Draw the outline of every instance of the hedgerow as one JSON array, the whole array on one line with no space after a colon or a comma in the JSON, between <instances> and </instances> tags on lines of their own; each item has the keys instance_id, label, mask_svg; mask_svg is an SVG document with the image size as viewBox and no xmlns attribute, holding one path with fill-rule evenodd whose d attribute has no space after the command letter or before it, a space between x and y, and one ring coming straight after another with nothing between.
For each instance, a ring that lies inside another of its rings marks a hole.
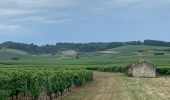
<instances>
[{"instance_id":1,"label":"hedgerow","mask_svg":"<svg viewBox=\"0 0 170 100\"><path fill-rule=\"evenodd\" d=\"M98 71L105 72L125 72L126 71L126 67L117 67L113 66L110 66L106 67L88 67L85 69ZM164 67L158 66L157 68L156 66L156 71L157 75L170 75L170 67Z\"/></svg>"},{"instance_id":2,"label":"hedgerow","mask_svg":"<svg viewBox=\"0 0 170 100\"><path fill-rule=\"evenodd\" d=\"M170 75L170 67L157 67L156 70L157 74L162 75Z\"/></svg>"}]
</instances>

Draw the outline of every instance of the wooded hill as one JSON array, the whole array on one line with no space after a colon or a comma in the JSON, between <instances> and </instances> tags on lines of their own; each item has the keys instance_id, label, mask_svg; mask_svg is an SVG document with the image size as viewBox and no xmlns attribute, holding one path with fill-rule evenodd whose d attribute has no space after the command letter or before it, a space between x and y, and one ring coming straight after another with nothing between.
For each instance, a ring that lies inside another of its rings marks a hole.
<instances>
[{"instance_id":1,"label":"wooded hill","mask_svg":"<svg viewBox=\"0 0 170 100\"><path fill-rule=\"evenodd\" d=\"M83 43L57 43L54 45L47 44L45 45L41 45L41 46L33 44L34 43L29 44L25 43L19 43L10 41L1 43L0 46L1 50L2 48L4 49L8 48L11 49L15 49L19 50L24 51L30 54L54 54L61 51L68 50L74 50L80 52L89 52L105 50L107 49L119 47L127 45L141 45L158 46L165 46L170 47L170 42L161 41L155 40L144 40L143 42L141 41L137 41L121 42L99 42Z\"/></svg>"}]
</instances>

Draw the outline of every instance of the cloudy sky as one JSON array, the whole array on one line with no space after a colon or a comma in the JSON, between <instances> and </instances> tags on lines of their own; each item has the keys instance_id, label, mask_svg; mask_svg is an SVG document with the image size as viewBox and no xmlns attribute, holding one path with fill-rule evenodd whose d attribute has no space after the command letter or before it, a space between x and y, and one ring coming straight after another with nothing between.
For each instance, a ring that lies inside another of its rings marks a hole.
<instances>
[{"instance_id":1,"label":"cloudy sky","mask_svg":"<svg viewBox=\"0 0 170 100\"><path fill-rule=\"evenodd\" d=\"M98 42L121 41L138 40L151 39L155 39L169 41L170 33L170 0L0 0L0 42L9 41L23 42L41 44L46 44L48 43L53 44L57 42Z\"/></svg>"}]
</instances>

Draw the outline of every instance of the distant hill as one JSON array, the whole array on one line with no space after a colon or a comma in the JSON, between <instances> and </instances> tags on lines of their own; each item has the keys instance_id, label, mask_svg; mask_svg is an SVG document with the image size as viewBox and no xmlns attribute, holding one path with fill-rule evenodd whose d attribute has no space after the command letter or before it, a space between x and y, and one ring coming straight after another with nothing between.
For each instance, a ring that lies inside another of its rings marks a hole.
<instances>
[{"instance_id":1,"label":"distant hill","mask_svg":"<svg viewBox=\"0 0 170 100\"><path fill-rule=\"evenodd\" d=\"M161 46L170 47L170 42L167 42L155 40L145 40L143 41L138 41L120 42L101 42L83 43L57 43L54 45L50 45L48 44L40 46L33 44L34 43L29 44L25 43L9 42L5 42L0 44L0 49L6 49L11 50L9 49L27 52L24 54L50 54L54 55L58 53L63 51L72 50L78 52L92 52L101 51L105 51L105 52L106 53L110 53L104 50L112 49L113 48L122 47L130 45L140 45L157 46ZM17 53L19 52L14 52Z\"/></svg>"},{"instance_id":2,"label":"distant hill","mask_svg":"<svg viewBox=\"0 0 170 100\"><path fill-rule=\"evenodd\" d=\"M170 47L160 46L137 45L136 45L127 45L119 47L107 49L98 51L84 52L80 52L73 50L65 50L57 52L53 54L30 54L26 52L20 50L12 49L0 49L0 64L15 64L28 65L32 64L45 66L43 65L48 64L53 65L55 66L59 64L64 65L84 65L89 66L87 65L101 66L105 65L112 66L112 65L117 66L124 66L132 62L142 59L148 60L153 62L159 66L166 66L170 65L169 61L170 55Z\"/></svg>"},{"instance_id":3,"label":"distant hill","mask_svg":"<svg viewBox=\"0 0 170 100\"><path fill-rule=\"evenodd\" d=\"M8 60L13 58L17 58L21 59L22 58L26 59L29 58L33 58L33 55L27 54L27 52L22 51L14 49L10 49L6 48L8 49L0 49L0 60Z\"/></svg>"},{"instance_id":4,"label":"distant hill","mask_svg":"<svg viewBox=\"0 0 170 100\"><path fill-rule=\"evenodd\" d=\"M123 46L115 48L109 49L103 50L105 51L101 51L90 53L86 53L83 55L97 57L97 56L100 57L110 57L108 56L112 57L111 59L116 58L120 58L124 59L131 58L134 56L135 57L139 56L137 57L147 57L151 56L149 57L159 56L159 55L159 54L157 55L154 54L159 53L161 54L160 55L164 55L164 56L166 55L170 56L170 47L160 46L156 46L140 45L126 45L128 46Z\"/></svg>"}]
</instances>

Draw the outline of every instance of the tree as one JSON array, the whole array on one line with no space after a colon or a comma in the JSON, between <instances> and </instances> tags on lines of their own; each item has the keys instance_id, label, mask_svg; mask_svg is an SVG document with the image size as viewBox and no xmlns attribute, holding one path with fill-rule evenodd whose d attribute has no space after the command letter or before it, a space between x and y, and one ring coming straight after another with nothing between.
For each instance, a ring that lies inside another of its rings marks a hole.
<instances>
[{"instance_id":1,"label":"tree","mask_svg":"<svg viewBox=\"0 0 170 100\"><path fill-rule=\"evenodd\" d=\"M76 57L76 59L79 59L79 54L77 54Z\"/></svg>"},{"instance_id":2,"label":"tree","mask_svg":"<svg viewBox=\"0 0 170 100\"><path fill-rule=\"evenodd\" d=\"M19 58L17 57L13 57L10 59L15 60L19 60Z\"/></svg>"}]
</instances>

